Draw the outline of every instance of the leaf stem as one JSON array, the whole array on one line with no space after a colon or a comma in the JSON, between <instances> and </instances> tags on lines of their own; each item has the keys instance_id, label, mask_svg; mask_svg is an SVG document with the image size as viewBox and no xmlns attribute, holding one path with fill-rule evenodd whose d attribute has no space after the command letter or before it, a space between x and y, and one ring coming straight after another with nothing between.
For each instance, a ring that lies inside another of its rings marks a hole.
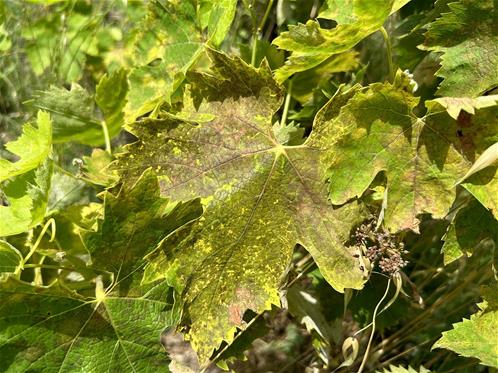
<instances>
[{"instance_id":1,"label":"leaf stem","mask_svg":"<svg viewBox=\"0 0 498 373\"><path fill-rule=\"evenodd\" d=\"M105 143L105 150L110 154L112 154L112 152L109 134L107 125L104 120L103 122L102 120L101 124L103 132Z\"/></svg>"},{"instance_id":2,"label":"leaf stem","mask_svg":"<svg viewBox=\"0 0 498 373\"><path fill-rule=\"evenodd\" d=\"M359 369L356 373L362 373L362 372L365 367L368 357L375 330L377 313L380 306L387 296L389 291L391 280L392 279L389 279L386 288L386 290L383 296L377 304L374 310L372 324L372 329L367 346L366 350L364 354L362 362Z\"/></svg>"},{"instance_id":3,"label":"leaf stem","mask_svg":"<svg viewBox=\"0 0 498 373\"><path fill-rule=\"evenodd\" d=\"M253 38L252 52L251 59L251 65L256 66L256 65L257 43L261 36L261 33L267 20L273 5L274 0L269 0L263 17L254 33Z\"/></svg>"},{"instance_id":4,"label":"leaf stem","mask_svg":"<svg viewBox=\"0 0 498 373\"><path fill-rule=\"evenodd\" d=\"M283 113L282 115L281 122L281 126L285 126L287 120L288 112L290 104L292 90L293 80L290 80L289 82L288 89L285 100Z\"/></svg>"},{"instance_id":5,"label":"leaf stem","mask_svg":"<svg viewBox=\"0 0 498 373\"><path fill-rule=\"evenodd\" d=\"M389 80L391 83L394 82L395 76L394 66L393 62L392 45L388 34L385 28L383 26L379 29L384 39L386 46L387 57L389 70Z\"/></svg>"}]
</instances>

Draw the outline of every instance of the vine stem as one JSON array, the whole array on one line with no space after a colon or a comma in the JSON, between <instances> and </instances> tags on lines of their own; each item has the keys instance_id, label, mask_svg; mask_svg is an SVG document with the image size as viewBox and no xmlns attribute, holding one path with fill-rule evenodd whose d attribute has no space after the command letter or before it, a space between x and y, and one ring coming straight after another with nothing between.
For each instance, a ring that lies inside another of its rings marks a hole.
<instances>
[{"instance_id":1,"label":"vine stem","mask_svg":"<svg viewBox=\"0 0 498 373\"><path fill-rule=\"evenodd\" d=\"M385 28L383 26L379 29L384 39L386 46L387 56L389 71L389 79L391 83L394 82L395 76L394 66L393 61L392 46L389 35L388 34Z\"/></svg>"},{"instance_id":2,"label":"vine stem","mask_svg":"<svg viewBox=\"0 0 498 373\"><path fill-rule=\"evenodd\" d=\"M43 237L47 231L50 226L52 226L51 236L49 242L51 242L55 239L56 227L55 220L51 217L45 224L35 243L32 247L29 252L23 259L20 266L18 267L18 271L16 271L16 274L19 275L19 270L23 269L24 268L26 263L31 257L35 252L39 245Z\"/></svg>"},{"instance_id":3,"label":"vine stem","mask_svg":"<svg viewBox=\"0 0 498 373\"><path fill-rule=\"evenodd\" d=\"M260 38L261 34L262 31L272 8L274 0L269 0L263 17L255 32L253 36L253 42L251 60L251 65L255 66L256 65L256 61L257 43Z\"/></svg>"},{"instance_id":4,"label":"vine stem","mask_svg":"<svg viewBox=\"0 0 498 373\"><path fill-rule=\"evenodd\" d=\"M364 354L362 362L359 369L356 373L362 373L367 361L371 345L375 331L377 313L380 306L383 302L387 296L389 291L391 281L390 277L389 279L386 288L386 290L383 296L377 304L374 310L372 324L372 329L367 346L366 350Z\"/></svg>"}]
</instances>

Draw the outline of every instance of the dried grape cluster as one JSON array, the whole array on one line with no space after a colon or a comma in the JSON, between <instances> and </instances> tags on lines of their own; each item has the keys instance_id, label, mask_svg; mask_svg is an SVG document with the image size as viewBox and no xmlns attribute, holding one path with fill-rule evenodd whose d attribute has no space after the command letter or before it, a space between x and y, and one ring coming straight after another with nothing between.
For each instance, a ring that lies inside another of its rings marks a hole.
<instances>
[{"instance_id":1,"label":"dried grape cluster","mask_svg":"<svg viewBox=\"0 0 498 373\"><path fill-rule=\"evenodd\" d=\"M387 274L392 275L400 271L408 262L402 258L404 246L403 242L399 242L394 235L383 229L375 230L374 221L370 221L362 224L355 231L354 236L357 244L365 248L365 255L373 265L376 261L381 271Z\"/></svg>"}]
</instances>

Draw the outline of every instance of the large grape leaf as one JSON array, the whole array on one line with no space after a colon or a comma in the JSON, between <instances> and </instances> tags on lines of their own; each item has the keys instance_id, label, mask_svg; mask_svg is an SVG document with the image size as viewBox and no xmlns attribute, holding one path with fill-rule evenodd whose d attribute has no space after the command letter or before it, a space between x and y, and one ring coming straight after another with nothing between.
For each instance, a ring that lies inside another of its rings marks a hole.
<instances>
[{"instance_id":1,"label":"large grape leaf","mask_svg":"<svg viewBox=\"0 0 498 373\"><path fill-rule=\"evenodd\" d=\"M437 73L443 80L437 92L440 96L468 96L475 97L498 85L498 6L495 0L462 0L448 4L451 12L445 13L439 18L428 26L428 30L425 35L425 41L422 47L429 50L442 53L441 60L441 67Z\"/></svg>"},{"instance_id":2,"label":"large grape leaf","mask_svg":"<svg viewBox=\"0 0 498 373\"><path fill-rule=\"evenodd\" d=\"M23 134L16 140L6 144L5 148L19 158L17 162L12 162L6 159L0 158L0 183L11 177L25 173L37 167L42 163L49 154L52 142L52 125L49 114L39 110L37 117L37 128L28 123L23 126Z\"/></svg>"},{"instance_id":3,"label":"large grape leaf","mask_svg":"<svg viewBox=\"0 0 498 373\"><path fill-rule=\"evenodd\" d=\"M135 49L135 62L137 66L130 72L130 92L125 112L126 122L132 122L138 117L157 108L162 104L170 102L170 97L184 80L186 71L192 66L203 50L204 45L208 43L213 46L218 46L223 40L235 15L236 0L212 1L187 0L179 2L164 0L154 0L148 4L148 15L140 27L141 32L137 35ZM204 28L208 28L208 40L204 35Z\"/></svg>"},{"instance_id":4,"label":"large grape leaf","mask_svg":"<svg viewBox=\"0 0 498 373\"><path fill-rule=\"evenodd\" d=\"M453 324L453 329L449 331L444 332L441 338L434 344L433 348L444 348L449 349L462 356L478 358L482 364L493 367L498 368L498 336L496 332L498 328L498 304L496 295L498 291L498 287L495 285L482 287L482 296L484 301L478 305L480 309L477 313L459 323Z\"/></svg>"},{"instance_id":5,"label":"large grape leaf","mask_svg":"<svg viewBox=\"0 0 498 373\"><path fill-rule=\"evenodd\" d=\"M324 131L323 139L330 139L331 151L323 154L321 163L329 167L330 196L333 203L341 204L352 198L362 195L380 171L387 177L387 205L384 218L385 226L394 231L405 229L418 229L418 214L431 213L436 219L445 216L455 197L455 185L471 166L479 154L492 144L497 132L496 107L480 109L474 116L463 112L455 121L437 101L428 102L429 111L422 119L414 115L413 110L418 105L418 99L408 92L399 89L397 85L376 83L364 89L355 88L344 94L334 97L318 114L316 121ZM477 185L491 198L497 199L493 194L494 186L481 178L477 184L472 176L468 181Z\"/></svg>"},{"instance_id":6,"label":"large grape leaf","mask_svg":"<svg viewBox=\"0 0 498 373\"><path fill-rule=\"evenodd\" d=\"M284 81L292 74L312 68L323 62L332 55L344 52L352 48L362 40L380 28L388 16L399 8L404 2L389 0L374 1L366 0L355 0L347 2L339 1L330 1L330 9L320 14L317 18L334 18L339 24L333 29L322 29L318 21L310 20L305 24L289 25L289 31L282 33L272 42L280 48L292 52L292 54L284 66L276 70L275 75L278 81Z\"/></svg>"},{"instance_id":7,"label":"large grape leaf","mask_svg":"<svg viewBox=\"0 0 498 373\"><path fill-rule=\"evenodd\" d=\"M134 186L122 189L116 198L108 192L105 196L104 220L99 222L98 232L89 231L84 237L87 248L92 256L92 268L103 274L111 272L114 279L108 287L104 287L105 276L96 278L95 296L82 296L66 288L61 281L44 287L36 287L10 279L0 284L0 370L8 372L113 372L118 371L167 372L167 358L159 342L161 330L177 322L178 314L168 302L170 290L166 284L139 285L143 272L144 256L155 248L162 239L186 222L198 217L201 210L198 201L173 204L159 196L159 187L157 179L151 172L147 172L139 178Z\"/></svg>"},{"instance_id":8,"label":"large grape leaf","mask_svg":"<svg viewBox=\"0 0 498 373\"><path fill-rule=\"evenodd\" d=\"M203 364L223 340L231 342L237 327L244 328L243 314L248 309L260 312L279 302L278 289L296 243L300 243L310 251L326 279L339 291L349 288L361 288L364 280L358 261L353 257L354 249L344 247L352 226L363 217L360 207L355 202L339 210L328 203L326 187L317 167L322 149L314 135L301 146L289 146L278 142L272 130L272 116L281 104L281 93L266 65L256 69L240 60L212 51L213 73L193 73L188 77L192 85L192 95L185 94L183 111L176 113L164 113L160 119L147 119L133 125L132 130L140 141L127 147L127 152L121 155L116 166L124 183L132 181L147 167L152 166L160 178L161 194L178 201L202 196L205 209L203 217L193 225L191 234L178 244L163 244L164 254L154 261L151 278L168 277L184 295L186 313L191 320L188 335Z\"/></svg>"}]
</instances>

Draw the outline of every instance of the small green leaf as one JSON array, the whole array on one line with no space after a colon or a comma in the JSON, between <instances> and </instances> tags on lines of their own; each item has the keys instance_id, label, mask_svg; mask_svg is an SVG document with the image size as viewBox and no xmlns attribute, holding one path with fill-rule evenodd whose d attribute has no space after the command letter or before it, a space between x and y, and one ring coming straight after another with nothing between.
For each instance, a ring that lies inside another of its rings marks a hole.
<instances>
[{"instance_id":1,"label":"small green leaf","mask_svg":"<svg viewBox=\"0 0 498 373\"><path fill-rule=\"evenodd\" d=\"M52 125L49 114L39 110L37 117L37 128L28 123L23 126L23 134L16 140L8 143L4 146L7 150L20 158L18 161L14 162L0 158L0 183L14 176L23 174L39 166L47 157L51 149L52 137Z\"/></svg>"},{"instance_id":2,"label":"small green leaf","mask_svg":"<svg viewBox=\"0 0 498 373\"><path fill-rule=\"evenodd\" d=\"M0 240L0 274L5 273L13 273L17 271L22 262L23 257L19 251L12 245L5 241Z\"/></svg>"},{"instance_id":3,"label":"small green leaf","mask_svg":"<svg viewBox=\"0 0 498 373\"><path fill-rule=\"evenodd\" d=\"M49 158L37 168L21 175L16 176L3 183L0 189L4 196L6 205L0 205L0 220L3 224L0 225L0 237L18 234L26 231L42 222L47 212L47 208L49 196L51 189L51 181L53 170L53 163Z\"/></svg>"},{"instance_id":4,"label":"small green leaf","mask_svg":"<svg viewBox=\"0 0 498 373\"><path fill-rule=\"evenodd\" d=\"M498 292L498 287L494 285L489 287L485 286L482 289L483 303L478 304L480 311L470 317L470 319L465 319L461 322L453 324L453 329L442 333L442 337L434 344L433 348L443 348L451 350L462 356L478 358L482 364L493 367L498 368L498 337L496 332L498 328L498 304L496 300L496 295Z\"/></svg>"},{"instance_id":5,"label":"small green leaf","mask_svg":"<svg viewBox=\"0 0 498 373\"><path fill-rule=\"evenodd\" d=\"M104 75L99 82L96 88L95 100L103 114L109 133L109 137L112 138L118 134L124 122L124 115L123 110L126 104L126 98L129 87L128 82L127 72L125 69L121 68L109 74Z\"/></svg>"},{"instance_id":6,"label":"small green leaf","mask_svg":"<svg viewBox=\"0 0 498 373\"><path fill-rule=\"evenodd\" d=\"M477 97L498 84L498 41L497 24L498 10L496 2L492 0L461 0L448 4L450 11L442 14L442 16L428 26L428 30L425 34L425 41L422 47L432 51L442 53L441 60L441 67L437 74L444 79L437 92L440 96L451 96L462 97L466 96Z\"/></svg>"}]
</instances>

